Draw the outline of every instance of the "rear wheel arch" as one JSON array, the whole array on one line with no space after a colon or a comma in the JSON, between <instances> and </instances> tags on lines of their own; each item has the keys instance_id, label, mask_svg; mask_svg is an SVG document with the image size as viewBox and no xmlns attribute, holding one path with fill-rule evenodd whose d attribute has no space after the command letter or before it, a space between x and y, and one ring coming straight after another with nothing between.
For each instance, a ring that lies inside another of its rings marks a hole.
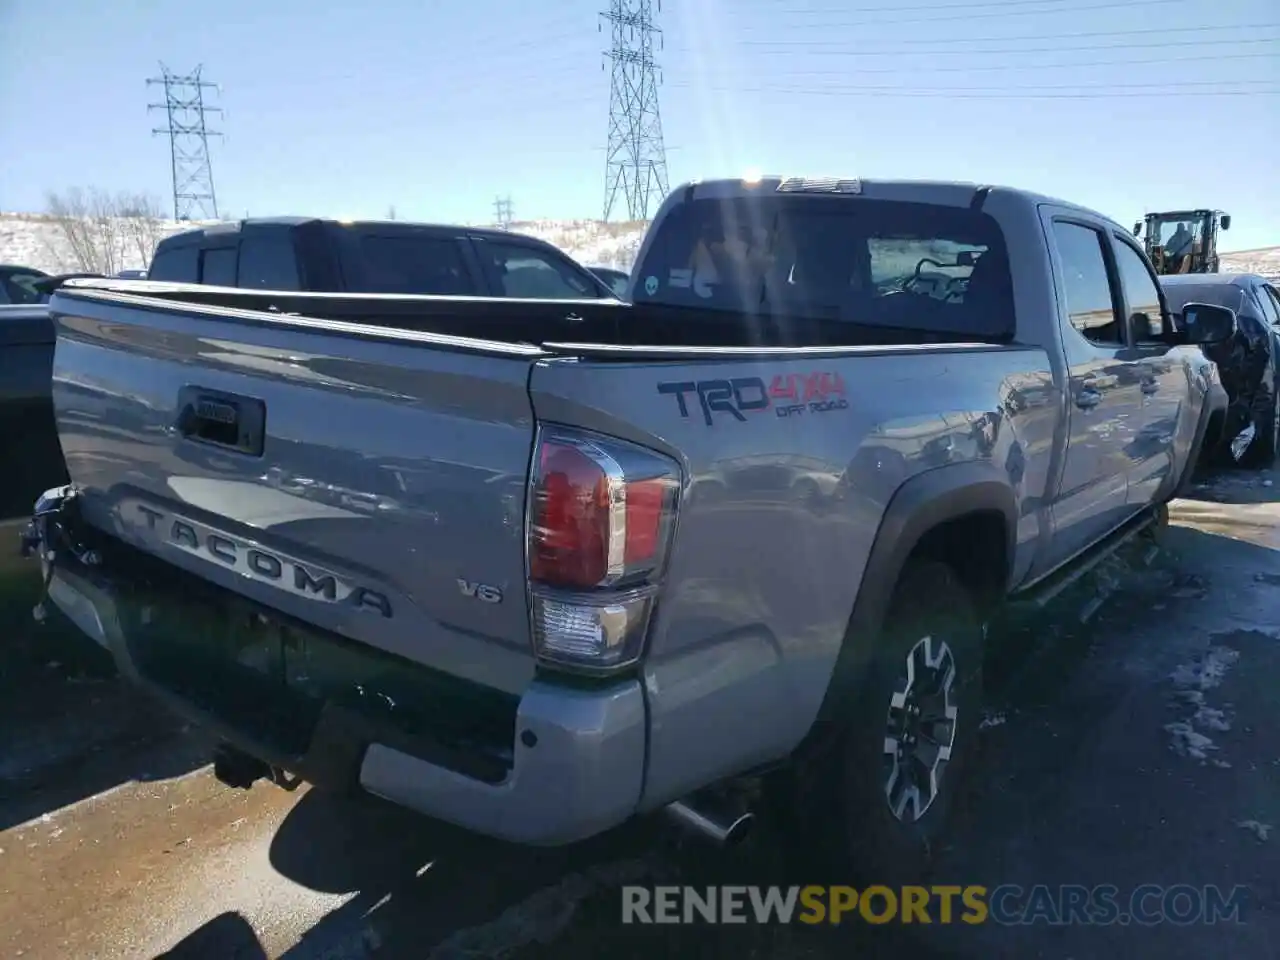
<instances>
[{"instance_id":1,"label":"rear wheel arch","mask_svg":"<svg viewBox=\"0 0 1280 960\"><path fill-rule=\"evenodd\" d=\"M1005 474L989 462L968 462L935 469L907 480L895 493L884 513L867 561L847 629L813 731L837 723L876 652L877 638L897 585L909 562L915 559L937 560L949 566L981 611L999 602L1007 591L1017 528L1017 499Z\"/></svg>"}]
</instances>

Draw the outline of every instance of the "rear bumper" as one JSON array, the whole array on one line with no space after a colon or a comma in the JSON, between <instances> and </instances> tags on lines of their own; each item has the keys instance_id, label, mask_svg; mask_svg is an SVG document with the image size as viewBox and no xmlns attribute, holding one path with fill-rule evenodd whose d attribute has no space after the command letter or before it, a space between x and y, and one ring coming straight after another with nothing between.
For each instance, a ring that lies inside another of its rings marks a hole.
<instances>
[{"instance_id":1,"label":"rear bumper","mask_svg":"<svg viewBox=\"0 0 1280 960\"><path fill-rule=\"evenodd\" d=\"M509 762L498 777L476 772L454 743L448 746L423 735L411 735L350 708L326 701L302 744L288 750L232 711L212 709L148 675L125 625L135 622L117 585L91 568L58 566L50 584L50 598L60 611L111 652L122 672L185 718L248 754L319 785L340 789L357 787L411 809L480 833L523 844L553 846L580 840L620 824L634 815L641 797L646 743L646 707L638 681L628 680L606 689L578 690L534 679L516 707Z\"/></svg>"}]
</instances>

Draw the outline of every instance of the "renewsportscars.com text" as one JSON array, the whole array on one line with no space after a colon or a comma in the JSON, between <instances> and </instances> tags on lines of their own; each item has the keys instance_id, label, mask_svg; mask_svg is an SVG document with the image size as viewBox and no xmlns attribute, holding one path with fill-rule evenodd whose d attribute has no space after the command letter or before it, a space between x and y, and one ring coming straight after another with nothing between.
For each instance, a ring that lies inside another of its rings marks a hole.
<instances>
[{"instance_id":1,"label":"renewsportscars.com text","mask_svg":"<svg viewBox=\"0 0 1280 960\"><path fill-rule=\"evenodd\" d=\"M948 885L856 888L849 886L726 886L697 888L677 886L623 886L622 891L622 923L708 924L836 924L844 922L889 923L1099 925L1213 924L1239 922L1246 891L1244 887L1145 884L1124 892L1115 885L1002 885L997 887Z\"/></svg>"}]
</instances>

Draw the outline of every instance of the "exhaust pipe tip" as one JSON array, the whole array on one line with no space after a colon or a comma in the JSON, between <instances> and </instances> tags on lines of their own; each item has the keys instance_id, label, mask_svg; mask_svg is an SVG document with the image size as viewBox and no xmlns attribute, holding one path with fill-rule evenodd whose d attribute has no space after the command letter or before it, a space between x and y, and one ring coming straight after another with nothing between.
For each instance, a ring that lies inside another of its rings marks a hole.
<instances>
[{"instance_id":1,"label":"exhaust pipe tip","mask_svg":"<svg viewBox=\"0 0 1280 960\"><path fill-rule=\"evenodd\" d=\"M750 812L727 814L697 808L687 801L675 801L663 808L668 816L679 825L722 847L738 846L749 834L754 824L754 815Z\"/></svg>"},{"instance_id":2,"label":"exhaust pipe tip","mask_svg":"<svg viewBox=\"0 0 1280 960\"><path fill-rule=\"evenodd\" d=\"M236 789L250 789L257 780L271 777L271 768L267 764L237 749L223 746L216 750L213 763L213 771L215 778L226 786Z\"/></svg>"}]
</instances>

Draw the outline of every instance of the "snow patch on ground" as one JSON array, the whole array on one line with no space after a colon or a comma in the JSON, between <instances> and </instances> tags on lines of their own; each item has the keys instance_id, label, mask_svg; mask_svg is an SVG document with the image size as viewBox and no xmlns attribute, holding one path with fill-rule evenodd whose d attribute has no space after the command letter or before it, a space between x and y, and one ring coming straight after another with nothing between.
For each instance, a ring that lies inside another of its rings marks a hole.
<instances>
[{"instance_id":1,"label":"snow patch on ground","mask_svg":"<svg viewBox=\"0 0 1280 960\"><path fill-rule=\"evenodd\" d=\"M1220 685L1227 672L1239 659L1239 651L1223 646L1213 646L1196 662L1178 666L1169 677L1175 688L1175 700L1191 713L1184 719L1166 724L1164 728L1170 736L1170 745L1176 754L1223 767L1230 766L1229 762L1210 756L1219 749L1207 732L1225 732L1231 729L1230 703L1221 708L1208 705L1205 694Z\"/></svg>"},{"instance_id":2,"label":"snow patch on ground","mask_svg":"<svg viewBox=\"0 0 1280 960\"><path fill-rule=\"evenodd\" d=\"M1270 832L1274 829L1272 825L1263 823L1250 819L1241 821L1236 826L1248 830L1256 835L1260 841L1266 842L1269 838Z\"/></svg>"}]
</instances>

